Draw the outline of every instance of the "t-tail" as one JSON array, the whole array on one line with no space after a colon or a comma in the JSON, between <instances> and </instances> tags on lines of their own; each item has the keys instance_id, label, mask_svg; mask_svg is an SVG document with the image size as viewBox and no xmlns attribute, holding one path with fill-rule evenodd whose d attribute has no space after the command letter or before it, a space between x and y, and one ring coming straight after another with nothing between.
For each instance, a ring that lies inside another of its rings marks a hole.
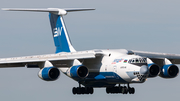
<instances>
[{"instance_id":1,"label":"t-tail","mask_svg":"<svg viewBox=\"0 0 180 101\"><path fill-rule=\"evenodd\" d=\"M67 32L65 24L63 20L63 16L67 14L67 12L82 11L91 10L95 10L91 8L75 8L63 9L55 8L39 9L26 9L20 8L22 9L16 8L5 8L2 10L15 11L26 11L43 12L49 12L49 17L52 31L53 39L54 37L54 42L56 49L56 53L63 52L74 52L76 51L72 45L69 37Z\"/></svg>"},{"instance_id":2,"label":"t-tail","mask_svg":"<svg viewBox=\"0 0 180 101\"><path fill-rule=\"evenodd\" d=\"M65 25L64 20L63 22L63 18L62 16L51 13L49 13L49 17L52 30L53 37L54 39L54 43L56 47L56 53L63 52L75 52L75 50L72 45L69 38Z\"/></svg>"}]
</instances>

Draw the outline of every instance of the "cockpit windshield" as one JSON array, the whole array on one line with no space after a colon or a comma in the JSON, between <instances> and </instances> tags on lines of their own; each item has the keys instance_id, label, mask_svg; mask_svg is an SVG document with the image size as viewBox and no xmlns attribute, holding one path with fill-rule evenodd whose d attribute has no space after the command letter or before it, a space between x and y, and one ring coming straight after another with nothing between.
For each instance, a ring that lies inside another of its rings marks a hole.
<instances>
[{"instance_id":1,"label":"cockpit windshield","mask_svg":"<svg viewBox=\"0 0 180 101\"><path fill-rule=\"evenodd\" d=\"M147 62L146 58L132 58L134 59L129 59L128 63L147 63Z\"/></svg>"}]
</instances>

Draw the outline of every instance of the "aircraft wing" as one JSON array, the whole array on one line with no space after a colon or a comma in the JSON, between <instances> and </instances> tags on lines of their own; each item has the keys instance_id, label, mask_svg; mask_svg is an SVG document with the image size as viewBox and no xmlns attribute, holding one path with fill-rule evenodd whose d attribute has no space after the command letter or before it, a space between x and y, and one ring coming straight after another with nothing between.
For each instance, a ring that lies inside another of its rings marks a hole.
<instances>
[{"instance_id":1,"label":"aircraft wing","mask_svg":"<svg viewBox=\"0 0 180 101\"><path fill-rule=\"evenodd\" d=\"M180 64L180 54L173 54L163 53L151 52L141 51L131 50L130 53L133 54L145 57L149 58L154 62L160 66L162 66L165 58L169 59L172 63L173 64Z\"/></svg>"},{"instance_id":2,"label":"aircraft wing","mask_svg":"<svg viewBox=\"0 0 180 101\"><path fill-rule=\"evenodd\" d=\"M11 67L24 67L26 65L32 66L32 67L36 65L40 65L46 61L47 60L53 63L65 64L65 63L73 61L75 59L88 59L95 58L97 54L93 51L81 51L79 52L62 53L54 54L41 55L27 56L21 57L5 58L0 58L0 68Z\"/></svg>"}]
</instances>

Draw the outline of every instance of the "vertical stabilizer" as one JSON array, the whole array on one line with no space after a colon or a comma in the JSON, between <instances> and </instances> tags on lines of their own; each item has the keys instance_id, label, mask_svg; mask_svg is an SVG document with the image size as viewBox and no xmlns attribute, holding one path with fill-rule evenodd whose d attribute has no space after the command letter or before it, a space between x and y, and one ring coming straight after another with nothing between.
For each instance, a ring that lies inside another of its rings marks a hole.
<instances>
[{"instance_id":1,"label":"vertical stabilizer","mask_svg":"<svg viewBox=\"0 0 180 101\"><path fill-rule=\"evenodd\" d=\"M75 50L72 45L69 38L65 25L64 21L63 20L63 15L65 15L69 12L81 11L94 10L96 9L88 8L70 8L62 9L56 8L52 8L40 9L42 8L34 9L18 8L4 8L1 10L14 11L24 11L41 12L49 12L50 24L51 24L52 32L54 40L54 43L56 47L56 53L63 52L75 52Z\"/></svg>"},{"instance_id":2,"label":"vertical stabilizer","mask_svg":"<svg viewBox=\"0 0 180 101\"><path fill-rule=\"evenodd\" d=\"M63 22L63 17L61 15L57 15L55 14L49 13L49 17L52 30L53 37L54 39L54 43L56 47L56 53L63 52L75 52L75 50L72 45L69 38L65 25L64 20Z\"/></svg>"}]
</instances>

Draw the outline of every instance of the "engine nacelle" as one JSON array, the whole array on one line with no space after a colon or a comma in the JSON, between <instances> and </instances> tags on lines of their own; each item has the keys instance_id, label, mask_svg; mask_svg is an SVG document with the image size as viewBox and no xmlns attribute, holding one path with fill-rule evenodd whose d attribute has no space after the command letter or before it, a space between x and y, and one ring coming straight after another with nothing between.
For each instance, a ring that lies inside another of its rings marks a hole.
<instances>
[{"instance_id":1,"label":"engine nacelle","mask_svg":"<svg viewBox=\"0 0 180 101\"><path fill-rule=\"evenodd\" d=\"M59 77L60 73L59 69L55 67L44 67L46 68L42 68L39 72L38 74L39 78L43 79L41 80L49 81L53 81L57 79Z\"/></svg>"},{"instance_id":2,"label":"engine nacelle","mask_svg":"<svg viewBox=\"0 0 180 101\"><path fill-rule=\"evenodd\" d=\"M160 67L157 65L153 63L152 64L148 64L148 69L149 73L148 71L149 75L148 77L154 77L158 76L160 71Z\"/></svg>"},{"instance_id":3,"label":"engine nacelle","mask_svg":"<svg viewBox=\"0 0 180 101\"><path fill-rule=\"evenodd\" d=\"M163 78L173 78L177 76L179 72L179 69L176 65L172 64L168 64L170 65L165 65L161 68L161 72L159 76Z\"/></svg>"},{"instance_id":4,"label":"engine nacelle","mask_svg":"<svg viewBox=\"0 0 180 101\"><path fill-rule=\"evenodd\" d=\"M71 68L67 70L67 75L73 78L74 79L78 80L79 79L83 79L87 77L89 73L89 72L88 68L82 65L75 65L77 66L72 66Z\"/></svg>"}]
</instances>

